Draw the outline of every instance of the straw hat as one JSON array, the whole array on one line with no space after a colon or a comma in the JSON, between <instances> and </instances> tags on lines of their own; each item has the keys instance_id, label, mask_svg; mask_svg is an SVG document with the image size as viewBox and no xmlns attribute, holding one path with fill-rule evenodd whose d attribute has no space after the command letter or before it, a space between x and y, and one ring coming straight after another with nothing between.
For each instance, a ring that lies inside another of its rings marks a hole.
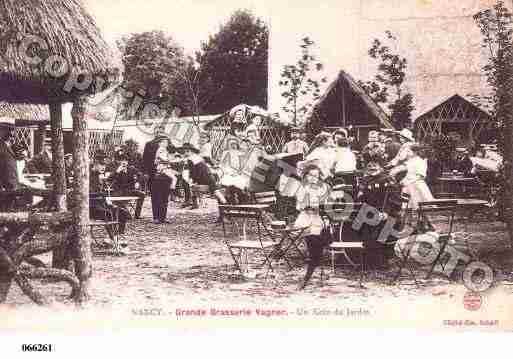
<instances>
[{"instance_id":1,"label":"straw hat","mask_svg":"<svg viewBox=\"0 0 513 359\"><path fill-rule=\"evenodd\" d=\"M368 136L368 140L369 142L378 141L379 137L379 135L378 131L373 130L369 132Z\"/></svg>"},{"instance_id":2,"label":"straw hat","mask_svg":"<svg viewBox=\"0 0 513 359\"><path fill-rule=\"evenodd\" d=\"M242 111L243 115L243 119L238 121L239 122L245 122L245 120L247 109L247 105L243 104L241 104L234 107L230 110L229 115L231 118L235 119L235 115L238 111Z\"/></svg>"},{"instance_id":3,"label":"straw hat","mask_svg":"<svg viewBox=\"0 0 513 359\"><path fill-rule=\"evenodd\" d=\"M410 142L414 142L415 140L414 136L413 135L412 131L406 128L405 128L398 132L400 136L404 138Z\"/></svg>"}]
</instances>

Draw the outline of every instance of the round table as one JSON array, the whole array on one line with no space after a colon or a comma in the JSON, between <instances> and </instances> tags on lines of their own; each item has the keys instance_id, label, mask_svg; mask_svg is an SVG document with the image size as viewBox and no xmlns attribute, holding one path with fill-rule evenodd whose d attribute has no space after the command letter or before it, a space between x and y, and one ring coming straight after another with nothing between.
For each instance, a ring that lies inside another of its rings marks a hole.
<instances>
[{"instance_id":1,"label":"round table","mask_svg":"<svg viewBox=\"0 0 513 359\"><path fill-rule=\"evenodd\" d=\"M445 194L449 193L454 194L464 193L467 185L477 183L477 177L451 176L443 176L441 177L437 177L436 180L440 185L440 194ZM447 192L447 188L452 188L457 185L462 186L460 191L454 192Z\"/></svg>"}]
</instances>

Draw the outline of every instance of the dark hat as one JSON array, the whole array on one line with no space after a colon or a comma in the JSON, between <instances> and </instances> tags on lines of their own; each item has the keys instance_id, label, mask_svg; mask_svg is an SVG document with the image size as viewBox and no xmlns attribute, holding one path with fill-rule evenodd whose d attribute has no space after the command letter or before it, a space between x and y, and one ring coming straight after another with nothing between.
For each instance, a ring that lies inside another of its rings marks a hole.
<instances>
[{"instance_id":1,"label":"dark hat","mask_svg":"<svg viewBox=\"0 0 513 359\"><path fill-rule=\"evenodd\" d=\"M189 150L195 153L199 153L200 151L194 146L190 143L184 143L182 147L183 150L185 151Z\"/></svg>"}]
</instances>

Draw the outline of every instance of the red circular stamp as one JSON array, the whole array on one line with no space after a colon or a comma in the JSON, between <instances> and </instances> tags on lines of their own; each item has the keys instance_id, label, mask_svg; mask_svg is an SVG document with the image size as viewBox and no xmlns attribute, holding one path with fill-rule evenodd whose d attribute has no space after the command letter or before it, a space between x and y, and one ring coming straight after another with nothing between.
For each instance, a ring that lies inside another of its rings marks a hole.
<instances>
[{"instance_id":1,"label":"red circular stamp","mask_svg":"<svg viewBox=\"0 0 513 359\"><path fill-rule=\"evenodd\" d=\"M465 294L463 298L463 302L464 308L470 311L475 311L480 309L482 304L482 297L480 293L470 291Z\"/></svg>"}]
</instances>

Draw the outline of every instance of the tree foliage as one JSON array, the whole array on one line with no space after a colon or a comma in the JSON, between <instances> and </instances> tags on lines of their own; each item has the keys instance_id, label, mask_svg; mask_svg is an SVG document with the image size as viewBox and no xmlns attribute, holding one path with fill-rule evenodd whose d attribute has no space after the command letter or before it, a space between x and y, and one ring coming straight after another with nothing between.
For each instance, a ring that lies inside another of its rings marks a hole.
<instances>
[{"instance_id":1,"label":"tree foliage","mask_svg":"<svg viewBox=\"0 0 513 359\"><path fill-rule=\"evenodd\" d=\"M511 92L513 87L513 31L512 14L502 1L497 1L493 7L480 12L473 16L482 34L482 47L488 52L488 62L483 69L492 94L489 98L492 116L499 131L498 147L504 158L503 165L501 172L502 178L502 187L500 197L503 201L505 218L508 224L509 234L513 239L513 218L511 209L513 209L513 184L511 180L513 176L513 97Z\"/></svg>"},{"instance_id":2,"label":"tree foliage","mask_svg":"<svg viewBox=\"0 0 513 359\"><path fill-rule=\"evenodd\" d=\"M133 34L118 41L118 46L122 52L122 59L124 66L124 80L122 87L125 92L121 96L123 109L128 118L140 115L147 104L155 104L164 112L171 113L175 105L183 108L187 98L182 80L179 75L187 69L191 60L185 56L183 49L173 38L160 31L151 31L142 33ZM134 99L138 95L141 99L141 103L135 103Z\"/></svg>"},{"instance_id":3,"label":"tree foliage","mask_svg":"<svg viewBox=\"0 0 513 359\"><path fill-rule=\"evenodd\" d=\"M371 58L379 62L376 75L373 80L364 82L359 80L359 83L367 94L377 103L387 104L390 111L392 121L395 127L399 129L410 126L412 120L410 115L414 109L413 102L413 95L404 89L404 83L406 78L407 64L407 60L398 54L394 53L388 44L392 44L397 40L390 31L385 31L386 37L385 41L378 39L374 39L368 53Z\"/></svg>"},{"instance_id":4,"label":"tree foliage","mask_svg":"<svg viewBox=\"0 0 513 359\"><path fill-rule=\"evenodd\" d=\"M282 108L285 112L290 114L295 126L300 122L304 121L306 116L320 97L320 84L326 82L326 78L317 80L318 75L323 69L323 65L312 52L312 48L315 43L308 37L301 39L301 54L295 65L284 65L281 74L281 79L278 84L284 89L281 95L286 101Z\"/></svg>"},{"instance_id":5,"label":"tree foliage","mask_svg":"<svg viewBox=\"0 0 513 359\"><path fill-rule=\"evenodd\" d=\"M237 10L225 24L221 26L219 32L209 38L207 42L202 43L201 50L195 56L201 72L197 79L202 85L203 92L199 97L208 99L202 105L202 111L206 113L221 113L240 103L246 103L252 105L257 105L267 109L268 53L268 45L269 33L267 25L260 19L256 17L248 10Z\"/></svg>"}]
</instances>

